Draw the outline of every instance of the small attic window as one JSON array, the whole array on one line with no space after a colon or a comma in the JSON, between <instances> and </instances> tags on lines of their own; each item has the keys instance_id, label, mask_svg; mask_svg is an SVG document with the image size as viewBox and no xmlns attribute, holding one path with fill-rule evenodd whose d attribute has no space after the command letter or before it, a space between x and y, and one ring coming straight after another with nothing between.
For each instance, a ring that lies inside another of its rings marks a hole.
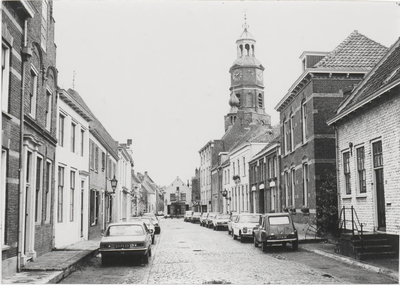
<instances>
[{"instance_id":1,"label":"small attic window","mask_svg":"<svg viewBox=\"0 0 400 285\"><path fill-rule=\"evenodd\" d=\"M400 67L399 67L393 71L382 83L382 84L386 84L400 71Z\"/></svg>"},{"instance_id":2,"label":"small attic window","mask_svg":"<svg viewBox=\"0 0 400 285\"><path fill-rule=\"evenodd\" d=\"M302 61L302 71L304 72L306 69L306 59L305 57Z\"/></svg>"}]
</instances>

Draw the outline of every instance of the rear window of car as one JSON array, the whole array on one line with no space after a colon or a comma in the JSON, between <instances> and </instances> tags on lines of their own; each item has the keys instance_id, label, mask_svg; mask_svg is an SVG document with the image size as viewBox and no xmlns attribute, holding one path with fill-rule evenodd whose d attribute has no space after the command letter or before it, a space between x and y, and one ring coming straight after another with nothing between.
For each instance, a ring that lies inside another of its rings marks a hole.
<instances>
[{"instance_id":1,"label":"rear window of car","mask_svg":"<svg viewBox=\"0 0 400 285\"><path fill-rule=\"evenodd\" d=\"M239 222L244 223L258 223L260 218L259 217L258 215L244 215L239 218Z\"/></svg>"},{"instance_id":2,"label":"rear window of car","mask_svg":"<svg viewBox=\"0 0 400 285\"><path fill-rule=\"evenodd\" d=\"M269 217L269 224L272 225L282 225L289 224L289 218L286 216L280 216L276 217Z\"/></svg>"},{"instance_id":3,"label":"rear window of car","mask_svg":"<svg viewBox=\"0 0 400 285\"><path fill-rule=\"evenodd\" d=\"M108 231L108 236L133 236L142 235L144 234L144 230L142 226L138 225L118 225L114 226L111 226Z\"/></svg>"}]
</instances>

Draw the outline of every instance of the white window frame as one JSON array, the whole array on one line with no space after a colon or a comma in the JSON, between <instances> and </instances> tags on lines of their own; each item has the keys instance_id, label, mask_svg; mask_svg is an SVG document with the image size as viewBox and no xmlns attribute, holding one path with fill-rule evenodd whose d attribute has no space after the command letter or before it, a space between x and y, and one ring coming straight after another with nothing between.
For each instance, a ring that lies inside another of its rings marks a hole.
<instances>
[{"instance_id":1,"label":"white window frame","mask_svg":"<svg viewBox=\"0 0 400 285\"><path fill-rule=\"evenodd\" d=\"M64 208L64 204L65 180L65 174L66 168L63 166L59 165L57 169L57 178L58 176L57 182L58 180L57 189L57 222L59 223L63 223ZM63 180L63 184L61 186L60 183L60 169L63 169L63 177L62 175ZM60 190L60 186L62 187L61 192Z\"/></svg>"},{"instance_id":2,"label":"white window frame","mask_svg":"<svg viewBox=\"0 0 400 285\"><path fill-rule=\"evenodd\" d=\"M10 57L11 51L10 53L11 48L3 41L2 42L2 59L1 57L2 64L1 85L1 99L2 111L8 113L9 97L9 92L10 70Z\"/></svg>"},{"instance_id":3,"label":"white window frame","mask_svg":"<svg viewBox=\"0 0 400 285\"><path fill-rule=\"evenodd\" d=\"M42 156L36 155L35 164L35 185L34 189L35 197L34 211L35 217L34 217L36 226L41 224L42 214L42 202L43 182L43 164L44 160ZM40 180L38 186L38 172L37 174L38 168L38 164L39 158L41 162L39 170L40 170L39 178Z\"/></svg>"},{"instance_id":4,"label":"white window frame","mask_svg":"<svg viewBox=\"0 0 400 285\"><path fill-rule=\"evenodd\" d=\"M305 143L306 143L307 139L307 117L306 110L307 112L306 105L306 101L304 100L301 105L302 126L302 142Z\"/></svg>"},{"instance_id":5,"label":"white window frame","mask_svg":"<svg viewBox=\"0 0 400 285\"><path fill-rule=\"evenodd\" d=\"M76 176L77 178L76 172L75 170L71 170L70 173L69 181L70 187L70 222L73 222L74 220L75 203L76 183Z\"/></svg>"},{"instance_id":6,"label":"white window frame","mask_svg":"<svg viewBox=\"0 0 400 285\"><path fill-rule=\"evenodd\" d=\"M72 120L70 127L71 127L70 130L70 148L71 152L74 153L76 152L76 133L77 127L78 125L73 121Z\"/></svg>"},{"instance_id":7,"label":"white window frame","mask_svg":"<svg viewBox=\"0 0 400 285\"><path fill-rule=\"evenodd\" d=\"M32 64L30 72L31 75L30 80L34 82L30 82L30 86L29 93L33 93L28 95L32 97L29 98L30 104L29 108L30 106L29 114L30 114L32 118L36 118L36 110L37 94L38 90L37 86L38 82L38 76L39 72ZM32 84L33 86L33 90L31 90Z\"/></svg>"},{"instance_id":8,"label":"white window frame","mask_svg":"<svg viewBox=\"0 0 400 285\"><path fill-rule=\"evenodd\" d=\"M64 147L65 143L65 129L66 115L62 113L60 113L58 119L58 140L59 146ZM62 126L61 124L62 121Z\"/></svg>"},{"instance_id":9,"label":"white window frame","mask_svg":"<svg viewBox=\"0 0 400 285\"><path fill-rule=\"evenodd\" d=\"M366 161L365 156L365 147L362 145L355 149L356 157L356 162L357 178L358 194L363 195L367 194L366 193L366 170L365 166ZM363 169L360 169L359 160L359 150L362 149L363 149ZM363 180L365 184L365 191L362 192L363 184L362 186L360 182L361 175L363 176Z\"/></svg>"},{"instance_id":10,"label":"white window frame","mask_svg":"<svg viewBox=\"0 0 400 285\"><path fill-rule=\"evenodd\" d=\"M46 121L45 128L49 131L51 130L51 126L52 110L52 93L50 89L48 88L46 88Z\"/></svg>"},{"instance_id":11,"label":"white window frame","mask_svg":"<svg viewBox=\"0 0 400 285\"><path fill-rule=\"evenodd\" d=\"M303 198L303 202L305 206L308 206L308 202L309 184L309 167L308 163L303 163Z\"/></svg>"},{"instance_id":12,"label":"white window frame","mask_svg":"<svg viewBox=\"0 0 400 285\"><path fill-rule=\"evenodd\" d=\"M6 238L5 239L6 229L5 219L6 213L6 184L7 166L6 168L7 162L7 151L3 149L2 148L1 158L1 162L0 160L1 166L1 171L0 175L1 175L0 179L1 199L1 230L2 228L1 235L1 244L2 248L5 246Z\"/></svg>"},{"instance_id":13,"label":"white window frame","mask_svg":"<svg viewBox=\"0 0 400 285\"><path fill-rule=\"evenodd\" d=\"M342 193L346 196L350 196L352 194L351 183L351 176L350 155L350 151L346 151L342 153L342 158L343 176L343 185L344 193ZM346 172L346 168L345 163L346 165L345 159L345 155L347 156L348 154L348 172ZM347 181L347 174L348 176L348 184Z\"/></svg>"},{"instance_id":14,"label":"white window frame","mask_svg":"<svg viewBox=\"0 0 400 285\"><path fill-rule=\"evenodd\" d=\"M52 169L52 161L48 160L46 160L46 182L45 189L46 193L45 198L46 202L45 207L46 207L45 211L44 222L46 223L50 223L51 212L51 202L52 190L51 192L52 186L52 174L53 176Z\"/></svg>"}]
</instances>

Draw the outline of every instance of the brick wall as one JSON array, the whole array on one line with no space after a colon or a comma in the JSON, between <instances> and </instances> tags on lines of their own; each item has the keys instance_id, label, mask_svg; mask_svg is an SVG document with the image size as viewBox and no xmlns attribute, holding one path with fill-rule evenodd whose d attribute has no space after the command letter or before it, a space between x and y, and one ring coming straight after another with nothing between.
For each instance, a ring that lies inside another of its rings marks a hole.
<instances>
[{"instance_id":1,"label":"brick wall","mask_svg":"<svg viewBox=\"0 0 400 285\"><path fill-rule=\"evenodd\" d=\"M377 227L376 214L376 196L374 184L374 176L372 154L372 142L382 140L385 203L386 211L386 232L390 234L400 234L400 197L399 193L400 187L400 102L399 90L392 90L392 92L381 97L380 102L372 102L367 108L363 108L361 113L359 112L338 125L339 152L338 159L340 200L341 206L354 206L361 223L365 224L365 230L372 231ZM360 194L357 183L356 166L356 148L364 145L365 153L366 183L366 194ZM351 187L352 191L351 195L345 195L344 191L343 162L342 155L344 151L349 151L349 141L353 144L352 154L350 157L351 181Z\"/></svg>"}]
</instances>

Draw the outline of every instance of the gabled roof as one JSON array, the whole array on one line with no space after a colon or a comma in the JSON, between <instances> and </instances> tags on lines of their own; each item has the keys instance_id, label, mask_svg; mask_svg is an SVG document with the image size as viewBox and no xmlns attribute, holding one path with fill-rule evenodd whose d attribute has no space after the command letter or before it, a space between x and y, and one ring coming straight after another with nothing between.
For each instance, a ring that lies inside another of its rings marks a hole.
<instances>
[{"instance_id":1,"label":"gabled roof","mask_svg":"<svg viewBox=\"0 0 400 285\"><path fill-rule=\"evenodd\" d=\"M288 105L298 92L298 86L301 86L308 81L311 75L317 73L358 73L365 74L370 71L373 66L378 62L387 51L387 48L376 42L355 31L354 31L339 45L332 51L311 68L307 68L303 73L290 88L286 94L274 108L279 112Z\"/></svg>"},{"instance_id":2,"label":"gabled roof","mask_svg":"<svg viewBox=\"0 0 400 285\"><path fill-rule=\"evenodd\" d=\"M331 124L346 116L364 105L380 96L392 88L400 84L400 37L391 47L390 49L381 60L366 76L349 96L346 101L341 105L337 111L337 115L328 121L328 124Z\"/></svg>"},{"instance_id":3,"label":"gabled roof","mask_svg":"<svg viewBox=\"0 0 400 285\"><path fill-rule=\"evenodd\" d=\"M269 142L264 148L255 155L254 155L249 162L250 163L255 160L262 156L274 146L279 144L280 142L281 137L279 133L278 133L276 137Z\"/></svg>"},{"instance_id":4,"label":"gabled roof","mask_svg":"<svg viewBox=\"0 0 400 285\"><path fill-rule=\"evenodd\" d=\"M382 57L386 53L388 49L382 45L374 41L359 33L356 30L348 36L343 42L314 66L316 68L348 68L353 69L368 68L372 68Z\"/></svg>"}]
</instances>

